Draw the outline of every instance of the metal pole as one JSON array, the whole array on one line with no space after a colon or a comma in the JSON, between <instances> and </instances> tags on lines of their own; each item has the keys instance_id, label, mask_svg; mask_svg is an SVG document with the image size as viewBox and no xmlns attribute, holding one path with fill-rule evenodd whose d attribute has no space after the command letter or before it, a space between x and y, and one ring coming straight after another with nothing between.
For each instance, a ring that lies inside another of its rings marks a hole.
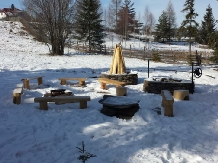
<instances>
[{"instance_id":1,"label":"metal pole","mask_svg":"<svg viewBox=\"0 0 218 163\"><path fill-rule=\"evenodd\" d=\"M149 58L148 60L148 79L149 77Z\"/></svg>"},{"instance_id":2,"label":"metal pole","mask_svg":"<svg viewBox=\"0 0 218 163\"><path fill-rule=\"evenodd\" d=\"M193 65L194 65L192 61L192 90L193 92L191 93L194 93L194 81L193 76L194 70Z\"/></svg>"}]
</instances>

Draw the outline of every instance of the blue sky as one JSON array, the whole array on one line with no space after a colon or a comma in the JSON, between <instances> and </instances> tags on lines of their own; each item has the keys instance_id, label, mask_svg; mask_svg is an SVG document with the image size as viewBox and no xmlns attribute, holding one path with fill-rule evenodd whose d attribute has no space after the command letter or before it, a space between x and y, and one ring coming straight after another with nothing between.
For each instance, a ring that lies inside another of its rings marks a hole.
<instances>
[{"instance_id":1,"label":"blue sky","mask_svg":"<svg viewBox=\"0 0 218 163\"><path fill-rule=\"evenodd\" d=\"M140 16L143 17L144 10L147 4L152 13L154 14L156 21L157 22L160 15L161 15L162 11L166 9L167 5L169 0L132 0L133 3L134 1L134 7L137 14L137 19L140 12ZM216 9L218 6L218 1L214 0L195 0L195 11L200 15L195 19L200 23L203 18L204 14L206 13L206 9L209 4L210 4L213 10L213 14L216 20L217 19L218 21L218 13L216 10ZM182 21L185 18L183 13L181 13L181 11L186 0L171 0L173 4L177 19L177 24L180 25ZM0 8L9 7L13 4L15 5L15 7L22 9L22 0L0 0ZM106 8L108 5L110 1L111 0L101 0L101 1L103 8Z\"/></svg>"}]
</instances>

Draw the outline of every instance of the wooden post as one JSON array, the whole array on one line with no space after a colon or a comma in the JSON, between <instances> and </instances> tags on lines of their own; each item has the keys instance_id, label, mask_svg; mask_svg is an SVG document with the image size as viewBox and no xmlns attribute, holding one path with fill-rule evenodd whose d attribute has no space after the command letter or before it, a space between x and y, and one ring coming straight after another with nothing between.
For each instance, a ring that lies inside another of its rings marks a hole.
<instances>
[{"instance_id":1,"label":"wooden post","mask_svg":"<svg viewBox=\"0 0 218 163\"><path fill-rule=\"evenodd\" d=\"M130 45L130 57L132 57L131 44Z\"/></svg>"},{"instance_id":2,"label":"wooden post","mask_svg":"<svg viewBox=\"0 0 218 163\"><path fill-rule=\"evenodd\" d=\"M80 101L80 109L84 109L87 108L87 101Z\"/></svg>"},{"instance_id":3,"label":"wooden post","mask_svg":"<svg viewBox=\"0 0 218 163\"><path fill-rule=\"evenodd\" d=\"M79 85L84 86L85 86L85 81L81 80L79 80Z\"/></svg>"},{"instance_id":4,"label":"wooden post","mask_svg":"<svg viewBox=\"0 0 218 163\"><path fill-rule=\"evenodd\" d=\"M13 92L13 103L16 104L20 104L21 102L21 93L15 92Z\"/></svg>"},{"instance_id":5,"label":"wooden post","mask_svg":"<svg viewBox=\"0 0 218 163\"><path fill-rule=\"evenodd\" d=\"M43 77L38 77L38 85L42 84L43 83L42 78Z\"/></svg>"},{"instance_id":6,"label":"wooden post","mask_svg":"<svg viewBox=\"0 0 218 163\"><path fill-rule=\"evenodd\" d=\"M40 110L48 110L48 106L47 102L41 102L39 103L40 107Z\"/></svg>"},{"instance_id":7,"label":"wooden post","mask_svg":"<svg viewBox=\"0 0 218 163\"><path fill-rule=\"evenodd\" d=\"M30 89L29 82L29 80L27 79L23 79L24 88L26 89Z\"/></svg>"},{"instance_id":8,"label":"wooden post","mask_svg":"<svg viewBox=\"0 0 218 163\"><path fill-rule=\"evenodd\" d=\"M118 86L117 88L116 86L116 96L127 96L127 88L126 87L122 87Z\"/></svg>"},{"instance_id":9,"label":"wooden post","mask_svg":"<svg viewBox=\"0 0 218 163\"><path fill-rule=\"evenodd\" d=\"M66 85L66 80L65 79L61 79L61 83L59 84L63 85Z\"/></svg>"},{"instance_id":10,"label":"wooden post","mask_svg":"<svg viewBox=\"0 0 218 163\"><path fill-rule=\"evenodd\" d=\"M105 47L105 55L107 55L107 53L106 44L104 45Z\"/></svg>"},{"instance_id":11,"label":"wooden post","mask_svg":"<svg viewBox=\"0 0 218 163\"><path fill-rule=\"evenodd\" d=\"M101 82L100 85L101 83L101 89L106 89L106 83Z\"/></svg>"}]
</instances>

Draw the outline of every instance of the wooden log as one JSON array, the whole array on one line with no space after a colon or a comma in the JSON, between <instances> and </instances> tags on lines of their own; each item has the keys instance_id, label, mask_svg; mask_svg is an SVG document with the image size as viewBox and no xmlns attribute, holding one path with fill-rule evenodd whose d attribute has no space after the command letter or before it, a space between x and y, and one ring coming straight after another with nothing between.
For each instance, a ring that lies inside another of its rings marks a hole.
<instances>
[{"instance_id":1,"label":"wooden log","mask_svg":"<svg viewBox=\"0 0 218 163\"><path fill-rule=\"evenodd\" d=\"M20 104L21 102L21 100L22 88L16 88L15 90L14 88L13 95L13 103L16 104Z\"/></svg>"},{"instance_id":2,"label":"wooden log","mask_svg":"<svg viewBox=\"0 0 218 163\"><path fill-rule=\"evenodd\" d=\"M173 117L174 116L173 113L173 108L174 100L171 93L169 92L171 91L165 90L161 90L162 100L162 105L164 108L164 115L169 117Z\"/></svg>"},{"instance_id":3,"label":"wooden log","mask_svg":"<svg viewBox=\"0 0 218 163\"><path fill-rule=\"evenodd\" d=\"M118 86L120 87L116 87L116 96L127 96L127 88L126 87L122 87Z\"/></svg>"},{"instance_id":4,"label":"wooden log","mask_svg":"<svg viewBox=\"0 0 218 163\"><path fill-rule=\"evenodd\" d=\"M29 80L27 79L23 79L24 88L26 89L30 89L29 82Z\"/></svg>"},{"instance_id":5,"label":"wooden log","mask_svg":"<svg viewBox=\"0 0 218 163\"><path fill-rule=\"evenodd\" d=\"M43 77L38 77L37 81L38 79L38 85L42 84L43 83L42 78Z\"/></svg>"},{"instance_id":6,"label":"wooden log","mask_svg":"<svg viewBox=\"0 0 218 163\"><path fill-rule=\"evenodd\" d=\"M189 100L189 90L174 90L174 98L180 100Z\"/></svg>"}]
</instances>

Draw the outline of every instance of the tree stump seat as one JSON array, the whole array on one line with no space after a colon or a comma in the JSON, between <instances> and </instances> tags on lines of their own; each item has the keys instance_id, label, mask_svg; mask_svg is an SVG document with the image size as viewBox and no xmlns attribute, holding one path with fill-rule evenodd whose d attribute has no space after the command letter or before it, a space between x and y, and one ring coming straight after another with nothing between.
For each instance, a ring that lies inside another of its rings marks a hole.
<instances>
[{"instance_id":1,"label":"tree stump seat","mask_svg":"<svg viewBox=\"0 0 218 163\"><path fill-rule=\"evenodd\" d=\"M164 115L169 117L173 117L173 109L174 99L170 91L168 90L161 90L162 101L162 105L164 108Z\"/></svg>"},{"instance_id":2,"label":"tree stump seat","mask_svg":"<svg viewBox=\"0 0 218 163\"><path fill-rule=\"evenodd\" d=\"M174 98L180 100L189 100L189 90L174 90Z\"/></svg>"},{"instance_id":3,"label":"tree stump seat","mask_svg":"<svg viewBox=\"0 0 218 163\"><path fill-rule=\"evenodd\" d=\"M54 97L38 97L34 98L34 102L40 104L40 109L43 110L48 110L48 104L46 103L50 102L61 103L66 103L79 102L80 104L80 109L84 109L87 108L87 101L90 101L90 96L56 96Z\"/></svg>"},{"instance_id":4,"label":"tree stump seat","mask_svg":"<svg viewBox=\"0 0 218 163\"><path fill-rule=\"evenodd\" d=\"M116 85L116 87L123 87L127 84L124 82L123 82L115 80L104 78L98 78L99 83L100 81L101 87L102 89L106 89L106 84L109 84Z\"/></svg>"},{"instance_id":5,"label":"tree stump seat","mask_svg":"<svg viewBox=\"0 0 218 163\"><path fill-rule=\"evenodd\" d=\"M38 85L42 84L43 82L42 78L45 76L38 76L38 77L24 78L20 81L23 81L23 87L26 89L30 89L29 81L32 80L37 79Z\"/></svg>"},{"instance_id":6,"label":"tree stump seat","mask_svg":"<svg viewBox=\"0 0 218 163\"><path fill-rule=\"evenodd\" d=\"M85 86L85 80L87 80L87 78L59 78L60 82L61 80L60 84L62 85L66 85L67 84L67 80L78 80L79 82L80 87L81 86Z\"/></svg>"}]
</instances>

